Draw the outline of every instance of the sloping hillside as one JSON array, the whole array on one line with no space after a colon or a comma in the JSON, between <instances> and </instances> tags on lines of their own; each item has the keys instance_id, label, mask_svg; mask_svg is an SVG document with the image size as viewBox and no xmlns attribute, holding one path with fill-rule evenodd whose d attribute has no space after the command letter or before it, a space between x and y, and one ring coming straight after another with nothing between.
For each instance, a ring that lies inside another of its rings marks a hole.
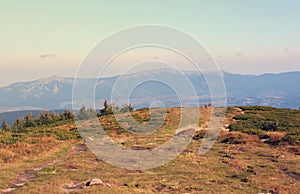
<instances>
[{"instance_id":1,"label":"sloping hillside","mask_svg":"<svg viewBox=\"0 0 300 194\"><path fill-rule=\"evenodd\" d=\"M286 135L300 134L297 117L289 120L279 116L291 114L298 115L300 111L293 111L286 109L277 109L265 107L233 107L228 109L227 115L224 126L224 130L228 129L235 131L223 131L210 151L204 155L198 155L198 150L205 132L210 113L210 107L203 108L201 110L199 125L192 141L185 151L176 158L165 165L153 169L141 171L121 169L110 165L100 160L86 147L78 136L74 123L70 121L65 121L37 127L27 128L26 132L20 134L16 143L8 143L7 138L14 138L7 132L1 132L0 163L0 192L25 193L155 193L161 192L166 193L297 193L300 188L300 148L299 141L290 142L285 139ZM99 121L103 124L108 135L120 145L133 149L151 149L166 142L176 131L179 120L179 108L169 108L164 123L157 132L147 135L138 135L130 133L119 126L113 115L100 116ZM130 112L136 121L142 124L149 122L150 116L147 108ZM261 128L261 123L272 123L277 121L278 131ZM95 121L81 121L90 130L95 130ZM266 141L266 135L277 137L278 142L276 144ZM284 128L285 124L289 127L294 126L292 134ZM257 119L251 120L253 116L261 118L260 123L256 124ZM125 118L129 113L122 113L120 117ZM256 134L255 130L261 132Z\"/></svg>"}]
</instances>

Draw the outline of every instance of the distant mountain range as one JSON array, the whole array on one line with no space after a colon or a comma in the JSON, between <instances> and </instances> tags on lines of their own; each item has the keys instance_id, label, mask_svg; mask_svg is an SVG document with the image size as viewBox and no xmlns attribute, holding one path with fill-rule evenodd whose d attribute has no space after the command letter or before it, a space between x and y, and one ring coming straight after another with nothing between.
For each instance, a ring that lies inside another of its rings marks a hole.
<instances>
[{"instance_id":1,"label":"distant mountain range","mask_svg":"<svg viewBox=\"0 0 300 194\"><path fill-rule=\"evenodd\" d=\"M260 105L298 109L300 106L300 72L292 72L276 74L249 75L235 74L223 72L223 77L226 89L228 102L228 106L239 105ZM0 88L0 112L16 110L37 110L46 109L50 110L69 109L72 107L72 94L74 78L54 77L28 82L18 82L5 87ZM152 82L142 84L133 91L130 98L135 108L145 106L149 106L149 102L161 99L164 99L165 106L175 106L179 105L175 93L166 85L159 83ZM118 97L117 102L122 102L126 96L122 96L122 92L127 90L126 86L130 86L132 82L146 79L159 80L162 78L175 85L181 85L182 73L167 69L160 69L162 70L146 71L122 76L122 87L118 92ZM117 76L97 80L92 78L83 79L78 79L79 84L84 84L85 88L94 87L96 82L96 101L100 104L106 99L110 99L112 89L116 80L121 78L118 76ZM197 97L189 100L191 105L197 103L204 104L210 102L209 90L203 76L197 72L185 71L185 75L196 89ZM214 76L213 73L207 72L205 76Z\"/></svg>"}]
</instances>

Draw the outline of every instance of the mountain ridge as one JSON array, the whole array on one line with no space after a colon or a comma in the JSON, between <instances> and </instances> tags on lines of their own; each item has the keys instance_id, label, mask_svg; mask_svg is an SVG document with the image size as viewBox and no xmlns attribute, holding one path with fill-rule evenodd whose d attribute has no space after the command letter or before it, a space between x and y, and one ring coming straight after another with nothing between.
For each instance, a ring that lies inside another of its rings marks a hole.
<instances>
[{"instance_id":1,"label":"mountain ridge","mask_svg":"<svg viewBox=\"0 0 300 194\"><path fill-rule=\"evenodd\" d=\"M228 106L237 105L257 105L272 106L282 108L296 108L300 107L300 86L295 83L300 83L300 71L276 73L267 73L258 75L250 74L235 74L222 71L222 77L224 81L227 94ZM27 82L16 82L4 87L0 87L0 108L2 112L5 107L13 108L18 111L18 107L35 107L39 109L68 109L72 108L72 99L73 85L75 78L58 76L51 76L51 77L39 79ZM76 78L77 81L87 87L93 87L97 82L96 93L96 99L100 105L104 99L110 99L110 93L115 82L120 78L124 85L123 90L126 90L126 86L129 86L131 81L139 81L148 78L154 80L164 78L176 85L180 85L179 79L182 72L166 69L147 71L136 73L127 74L123 76L115 76L102 78L98 80L95 78ZM165 105L170 106L178 106L174 100L174 92L165 86L153 83L143 85L137 89L132 97L133 102L140 102L135 106L139 107L149 105L149 99L144 99L145 96L161 97L169 99L170 103L166 101ZM210 101L209 89L203 76L213 76L213 72L203 72L202 75L200 73L191 71L182 71L195 88L199 99L191 100L191 105L199 103L204 104ZM120 102L124 97L120 90Z\"/></svg>"},{"instance_id":2,"label":"mountain ridge","mask_svg":"<svg viewBox=\"0 0 300 194\"><path fill-rule=\"evenodd\" d=\"M43 78L34 79L26 81L21 81L13 82L7 85L3 86L0 87L0 89L10 87L16 84L28 83L45 80L49 80L58 81L59 79L63 79L66 80L70 79L74 80L75 78L76 77L71 77L56 75L52 75L54 76L51 76ZM247 76L254 77L268 75L276 75L287 74L296 73L296 74L300 73L300 71L289 71L285 72L269 73L268 72L266 73L253 74L253 73L248 74L244 73L234 73L227 71L223 70L219 71L224 74L230 74L234 75ZM182 72L189 73L200 73L198 72L190 70L185 70ZM96 79L98 78L79 77L75 79ZM147 72L148 70L144 70L146 71L136 72L138 73L131 73L125 75L129 75ZM113 76L105 77L102 79L109 78L117 77L120 75L111 75ZM214 71L203 71L205 72L201 72L201 73L206 74ZM159 71L166 70L171 70L167 68L163 68L165 69L158 69ZM151 70L150 69L149 72L153 71Z\"/></svg>"}]
</instances>

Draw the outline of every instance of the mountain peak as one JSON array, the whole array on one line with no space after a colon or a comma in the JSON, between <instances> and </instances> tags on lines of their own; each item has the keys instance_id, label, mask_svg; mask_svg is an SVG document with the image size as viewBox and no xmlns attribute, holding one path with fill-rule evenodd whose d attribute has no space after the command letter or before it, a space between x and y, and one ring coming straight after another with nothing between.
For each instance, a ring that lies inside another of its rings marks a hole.
<instances>
[{"instance_id":1,"label":"mountain peak","mask_svg":"<svg viewBox=\"0 0 300 194\"><path fill-rule=\"evenodd\" d=\"M39 79L38 81L40 82L44 82L49 83L55 81L61 81L59 82L64 81L68 78L66 78L61 76L54 75L56 76L52 76L47 78Z\"/></svg>"}]
</instances>

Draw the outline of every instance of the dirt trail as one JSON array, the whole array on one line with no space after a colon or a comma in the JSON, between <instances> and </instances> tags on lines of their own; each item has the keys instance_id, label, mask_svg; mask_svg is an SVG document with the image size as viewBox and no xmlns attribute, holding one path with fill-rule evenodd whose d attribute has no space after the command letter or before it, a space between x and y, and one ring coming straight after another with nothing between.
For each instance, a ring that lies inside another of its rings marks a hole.
<instances>
[{"instance_id":1,"label":"dirt trail","mask_svg":"<svg viewBox=\"0 0 300 194\"><path fill-rule=\"evenodd\" d=\"M29 169L25 169L22 173L18 175L14 182L10 187L6 189L0 190L0 193L9 193L17 189L22 187L28 183L29 182L33 181L38 178L38 172L43 169L49 166L56 165L54 164L60 163L64 161L70 156L73 154L78 154L86 151L86 149L85 145L79 144L75 145L68 151L68 155L62 158L58 158L46 163L38 165L38 166Z\"/></svg>"}]
</instances>

